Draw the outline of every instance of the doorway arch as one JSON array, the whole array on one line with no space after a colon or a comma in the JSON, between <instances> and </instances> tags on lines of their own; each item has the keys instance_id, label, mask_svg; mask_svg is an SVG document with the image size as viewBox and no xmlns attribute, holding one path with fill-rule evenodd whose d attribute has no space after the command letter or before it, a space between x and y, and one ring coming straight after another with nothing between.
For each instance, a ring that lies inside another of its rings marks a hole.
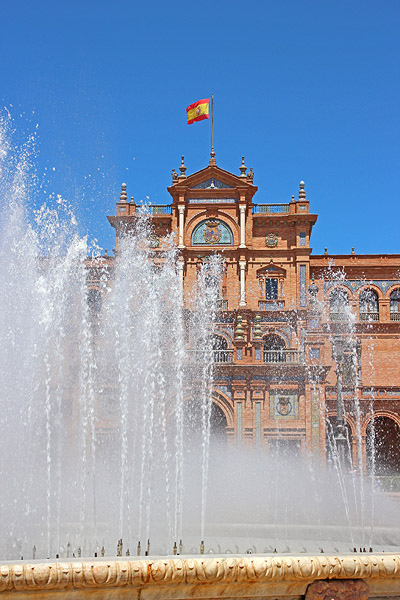
<instances>
[{"instance_id":1,"label":"doorway arch","mask_svg":"<svg viewBox=\"0 0 400 600\"><path fill-rule=\"evenodd\" d=\"M374 465L376 475L387 475L400 474L400 455L399 451L400 441L400 427L394 418L386 415L377 415L372 417L367 426L366 431L367 471L371 472Z\"/></svg>"}]
</instances>

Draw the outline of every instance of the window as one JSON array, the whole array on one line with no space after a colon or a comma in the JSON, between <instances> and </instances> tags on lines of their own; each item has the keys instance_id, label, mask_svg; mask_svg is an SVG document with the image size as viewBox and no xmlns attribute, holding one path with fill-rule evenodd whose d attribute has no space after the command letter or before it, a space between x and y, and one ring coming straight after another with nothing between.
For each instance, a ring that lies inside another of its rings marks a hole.
<instances>
[{"instance_id":1,"label":"window","mask_svg":"<svg viewBox=\"0 0 400 600\"><path fill-rule=\"evenodd\" d=\"M302 246L306 246L306 233L304 232L300 232L299 237L299 245Z\"/></svg>"},{"instance_id":2,"label":"window","mask_svg":"<svg viewBox=\"0 0 400 600\"><path fill-rule=\"evenodd\" d=\"M310 359L320 359L320 348L315 348L311 347L310 350Z\"/></svg>"},{"instance_id":3,"label":"window","mask_svg":"<svg viewBox=\"0 0 400 600\"><path fill-rule=\"evenodd\" d=\"M360 298L360 320L366 321L379 320L379 302L377 293L371 289L366 289L361 291Z\"/></svg>"},{"instance_id":4,"label":"window","mask_svg":"<svg viewBox=\"0 0 400 600\"><path fill-rule=\"evenodd\" d=\"M343 321L347 319L348 315L348 294L344 289L338 288L333 290L330 296L330 316L331 320L336 321Z\"/></svg>"},{"instance_id":5,"label":"window","mask_svg":"<svg viewBox=\"0 0 400 600\"><path fill-rule=\"evenodd\" d=\"M390 317L392 321L400 321L400 289L396 289L391 293L390 298Z\"/></svg>"},{"instance_id":6,"label":"window","mask_svg":"<svg viewBox=\"0 0 400 600\"><path fill-rule=\"evenodd\" d=\"M267 300L274 300L278 299L278 279L272 278L268 278L265 282L265 296Z\"/></svg>"},{"instance_id":7,"label":"window","mask_svg":"<svg viewBox=\"0 0 400 600\"><path fill-rule=\"evenodd\" d=\"M285 342L283 338L276 334L269 334L264 337L264 363L275 363L286 362L287 357L287 353L285 351L286 346Z\"/></svg>"}]
</instances>

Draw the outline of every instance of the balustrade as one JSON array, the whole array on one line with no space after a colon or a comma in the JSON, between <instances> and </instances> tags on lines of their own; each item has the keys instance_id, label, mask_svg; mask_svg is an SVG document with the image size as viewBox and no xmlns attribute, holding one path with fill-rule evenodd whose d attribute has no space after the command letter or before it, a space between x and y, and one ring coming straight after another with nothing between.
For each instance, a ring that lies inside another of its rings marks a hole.
<instances>
[{"instance_id":1,"label":"balustrade","mask_svg":"<svg viewBox=\"0 0 400 600\"><path fill-rule=\"evenodd\" d=\"M360 321L379 321L379 312L360 312Z\"/></svg>"},{"instance_id":2,"label":"balustrade","mask_svg":"<svg viewBox=\"0 0 400 600\"><path fill-rule=\"evenodd\" d=\"M281 349L277 350L264 350L264 363L275 364L275 363L298 364L303 361L302 356L303 358L302 352L297 350L292 350Z\"/></svg>"},{"instance_id":3,"label":"balustrade","mask_svg":"<svg viewBox=\"0 0 400 600\"><path fill-rule=\"evenodd\" d=\"M252 214L267 214L286 213L290 213L290 204L254 204L252 208Z\"/></svg>"}]
</instances>

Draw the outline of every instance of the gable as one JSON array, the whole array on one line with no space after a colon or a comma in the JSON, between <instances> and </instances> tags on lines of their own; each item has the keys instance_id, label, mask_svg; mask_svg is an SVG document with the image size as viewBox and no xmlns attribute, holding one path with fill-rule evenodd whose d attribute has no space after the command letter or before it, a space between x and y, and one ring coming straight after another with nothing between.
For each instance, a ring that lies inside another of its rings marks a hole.
<instances>
[{"instance_id":1,"label":"gable","mask_svg":"<svg viewBox=\"0 0 400 600\"><path fill-rule=\"evenodd\" d=\"M232 189L232 186L220 181L220 180L212 178L210 178L192 187L191 189Z\"/></svg>"}]
</instances>

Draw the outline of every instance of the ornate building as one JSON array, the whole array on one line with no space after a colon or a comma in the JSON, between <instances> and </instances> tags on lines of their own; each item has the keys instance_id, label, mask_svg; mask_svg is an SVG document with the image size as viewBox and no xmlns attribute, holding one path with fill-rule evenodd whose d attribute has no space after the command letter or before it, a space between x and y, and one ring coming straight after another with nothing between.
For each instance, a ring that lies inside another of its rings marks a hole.
<instances>
[{"instance_id":1,"label":"ornate building","mask_svg":"<svg viewBox=\"0 0 400 600\"><path fill-rule=\"evenodd\" d=\"M400 471L400 460L397 448L400 436L400 255L351 255L312 254L310 239L318 215L311 212L303 181L297 197L284 204L257 203L252 168L248 172L243 158L239 177L218 167L213 152L208 167L187 176L183 158L178 174L172 171L171 204L149 206L154 223L155 244L169 232L176 232L180 254L178 266L186 303L200 263L212 252L223 252L224 272L220 288L219 314L214 341L215 374L213 422L229 443L263 446L286 453L312 453L324 460L344 444L352 454L353 461L368 470L371 466L371 448L374 444L377 470L383 472ZM126 187L124 183L115 216L107 217L116 231L117 239L133 225L141 208L127 198Z\"/></svg>"}]
</instances>

